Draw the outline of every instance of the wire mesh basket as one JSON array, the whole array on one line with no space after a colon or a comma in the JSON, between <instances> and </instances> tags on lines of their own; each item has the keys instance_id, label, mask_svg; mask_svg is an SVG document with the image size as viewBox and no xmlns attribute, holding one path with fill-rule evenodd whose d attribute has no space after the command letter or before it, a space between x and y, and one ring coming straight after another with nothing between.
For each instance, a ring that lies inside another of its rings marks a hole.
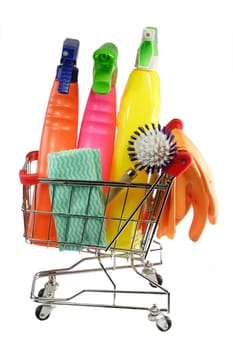
<instances>
[{"instance_id":1,"label":"wire mesh basket","mask_svg":"<svg viewBox=\"0 0 233 350\"><path fill-rule=\"evenodd\" d=\"M117 250L140 254L145 258L147 255L156 232L160 217L174 178L165 174L159 175L153 184L94 181L85 181L61 179L38 178L37 174L31 174L31 162L39 157L37 152L30 152L26 157L24 166L20 173L20 178L23 185L23 198L22 209L24 217L24 235L27 241L34 244L57 247L61 250L79 250L101 249L107 252ZM135 198L134 210L129 213L127 209L129 198ZM121 194L121 204L117 209L117 214L114 205L114 199ZM148 204L153 202L153 206L148 211ZM44 201L41 205L41 195ZM46 195L48 200L44 199Z\"/></svg>"}]
</instances>

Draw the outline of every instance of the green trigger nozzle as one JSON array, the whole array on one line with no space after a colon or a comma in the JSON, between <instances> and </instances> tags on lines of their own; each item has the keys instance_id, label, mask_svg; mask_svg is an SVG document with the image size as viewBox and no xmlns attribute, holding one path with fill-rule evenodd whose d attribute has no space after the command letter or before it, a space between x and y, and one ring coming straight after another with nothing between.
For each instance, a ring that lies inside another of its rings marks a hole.
<instances>
[{"instance_id":1,"label":"green trigger nozzle","mask_svg":"<svg viewBox=\"0 0 233 350\"><path fill-rule=\"evenodd\" d=\"M155 70L156 68L158 52L158 43L157 32L157 28L151 27L146 27L143 31L143 33L142 40L137 52L137 56L136 60L135 67L145 69Z\"/></svg>"},{"instance_id":2,"label":"green trigger nozzle","mask_svg":"<svg viewBox=\"0 0 233 350\"><path fill-rule=\"evenodd\" d=\"M94 62L93 75L93 84L92 89L95 93L102 94L106 94L110 92L112 85L116 83L117 73L117 64L118 50L116 46L112 43L106 43L95 51L93 55Z\"/></svg>"}]
</instances>

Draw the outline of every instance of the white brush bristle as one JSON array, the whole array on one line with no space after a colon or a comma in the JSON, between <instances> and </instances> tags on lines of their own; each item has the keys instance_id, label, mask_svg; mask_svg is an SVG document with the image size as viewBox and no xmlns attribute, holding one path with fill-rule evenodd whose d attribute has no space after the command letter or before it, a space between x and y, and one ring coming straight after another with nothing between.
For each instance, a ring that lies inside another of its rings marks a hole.
<instances>
[{"instance_id":1,"label":"white brush bristle","mask_svg":"<svg viewBox=\"0 0 233 350\"><path fill-rule=\"evenodd\" d=\"M129 154L131 161L136 161L135 168L140 169L138 170L146 169L147 172L151 172L158 171L167 167L171 162L175 156L177 151L176 147L176 143L173 143L173 136L171 133L167 133L165 128L161 129L160 125L157 130L153 124L153 129L149 129L148 125L145 125L145 127L140 127L131 137L128 148Z\"/></svg>"},{"instance_id":2,"label":"white brush bristle","mask_svg":"<svg viewBox=\"0 0 233 350\"><path fill-rule=\"evenodd\" d=\"M155 166L157 167L161 167L165 166L168 161L170 157L170 143L167 137L164 133L158 131L155 135L155 132L151 131L147 131L146 134L141 134L134 143L135 151L137 155L138 160L143 166L147 166L151 167Z\"/></svg>"}]
</instances>

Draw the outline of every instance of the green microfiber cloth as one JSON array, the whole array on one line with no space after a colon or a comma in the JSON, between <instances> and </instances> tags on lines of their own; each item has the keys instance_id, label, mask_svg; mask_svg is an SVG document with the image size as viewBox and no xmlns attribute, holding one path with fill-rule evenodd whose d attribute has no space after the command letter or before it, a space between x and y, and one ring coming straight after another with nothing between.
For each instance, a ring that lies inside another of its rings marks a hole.
<instances>
[{"instance_id":1,"label":"green microfiber cloth","mask_svg":"<svg viewBox=\"0 0 233 350\"><path fill-rule=\"evenodd\" d=\"M104 211L104 203L102 187L94 185L50 184L50 195L52 203L58 240L60 250L79 250L88 246L95 246L102 247L106 246L105 237L105 220L103 219ZM100 153L98 149L81 148L51 153L48 156L48 178L53 179L78 180L101 181L101 172ZM76 216L69 216L65 214L71 214L80 215L80 217ZM94 218L89 217L94 215Z\"/></svg>"}]
</instances>

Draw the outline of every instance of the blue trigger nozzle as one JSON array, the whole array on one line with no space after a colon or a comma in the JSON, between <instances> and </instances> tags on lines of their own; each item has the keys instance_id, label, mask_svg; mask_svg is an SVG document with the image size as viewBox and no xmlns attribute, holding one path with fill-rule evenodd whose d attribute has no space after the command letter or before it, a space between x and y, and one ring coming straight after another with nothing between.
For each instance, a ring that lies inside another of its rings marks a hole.
<instances>
[{"instance_id":1,"label":"blue trigger nozzle","mask_svg":"<svg viewBox=\"0 0 233 350\"><path fill-rule=\"evenodd\" d=\"M64 94L68 94L69 92L69 87L71 82L73 82L77 81L78 75L78 69L76 66L76 62L78 54L79 47L80 41L75 39L69 39L69 38L64 41L63 45L61 58L60 60L60 64L57 68L57 70L56 79L59 80L58 91L59 93Z\"/></svg>"}]
</instances>

